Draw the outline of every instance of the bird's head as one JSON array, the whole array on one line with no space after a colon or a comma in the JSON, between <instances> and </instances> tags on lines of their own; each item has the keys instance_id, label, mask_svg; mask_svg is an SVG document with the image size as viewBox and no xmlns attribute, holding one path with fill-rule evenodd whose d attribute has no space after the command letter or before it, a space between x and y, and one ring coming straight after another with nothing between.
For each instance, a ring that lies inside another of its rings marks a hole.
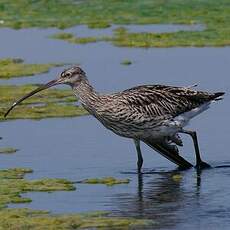
<instances>
[{"instance_id":1,"label":"bird's head","mask_svg":"<svg viewBox=\"0 0 230 230\"><path fill-rule=\"evenodd\" d=\"M73 66L75 67L72 67L63 71L60 75L58 79L56 80L56 84L66 84L71 86L72 87L79 85L82 81L86 79L86 76L84 71L79 67L77 66Z\"/></svg>"},{"instance_id":2,"label":"bird's head","mask_svg":"<svg viewBox=\"0 0 230 230\"><path fill-rule=\"evenodd\" d=\"M46 84L42 85L33 91L27 94L13 103L13 104L8 110L5 114L4 117L5 117L9 114L11 110L19 104L26 99L39 92L43 90L47 89L56 85L63 84L70 85L68 86L74 87L78 86L83 80L86 80L86 76L84 71L79 67L77 66L75 66L65 70L59 75L57 79L51 81Z\"/></svg>"}]
</instances>

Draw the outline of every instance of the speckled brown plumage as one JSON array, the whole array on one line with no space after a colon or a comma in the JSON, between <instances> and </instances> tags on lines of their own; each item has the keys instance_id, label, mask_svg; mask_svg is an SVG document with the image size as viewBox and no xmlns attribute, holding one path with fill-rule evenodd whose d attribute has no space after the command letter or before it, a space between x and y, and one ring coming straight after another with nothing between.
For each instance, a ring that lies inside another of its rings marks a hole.
<instances>
[{"instance_id":1,"label":"speckled brown plumage","mask_svg":"<svg viewBox=\"0 0 230 230\"><path fill-rule=\"evenodd\" d=\"M121 92L109 94L100 94L96 92L89 82L84 71L80 68L75 66L62 72L57 80L52 81L30 93L17 101L13 105L8 111L6 115L18 104L25 99L42 90L58 84L66 84L71 86L75 94L79 99L85 109L99 120L104 126L120 136L126 137L134 139L138 155L138 170L140 171L143 161L140 149L140 141L144 142L152 148L167 158L181 167L188 168L193 166L180 156L176 145L182 146L182 141L178 133L185 133L191 135L193 139L196 152L197 166L209 167L209 165L201 160L198 145L197 137L195 132L183 129L191 119L208 108L211 102L222 99L223 92L211 93L193 90L193 87L177 87L162 85L144 85L131 88Z\"/></svg>"},{"instance_id":2,"label":"speckled brown plumage","mask_svg":"<svg viewBox=\"0 0 230 230\"><path fill-rule=\"evenodd\" d=\"M75 94L80 97L84 107L93 115L99 119L105 126L119 135L132 138L141 138L142 133L162 125L166 120L170 120L182 114L220 97L224 93L211 93L196 91L186 87L177 87L157 85L149 85L139 86L117 93L102 95L96 93L92 87L87 84L89 84L87 80L81 84L84 86L77 86L74 90Z\"/></svg>"}]
</instances>

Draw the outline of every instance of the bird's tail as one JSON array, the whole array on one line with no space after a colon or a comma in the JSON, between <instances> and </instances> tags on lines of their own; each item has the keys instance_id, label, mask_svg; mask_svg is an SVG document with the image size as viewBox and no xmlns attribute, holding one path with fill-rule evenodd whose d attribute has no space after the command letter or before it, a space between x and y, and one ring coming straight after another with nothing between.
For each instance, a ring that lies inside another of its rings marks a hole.
<instances>
[{"instance_id":1,"label":"bird's tail","mask_svg":"<svg viewBox=\"0 0 230 230\"><path fill-rule=\"evenodd\" d=\"M145 143L156 151L169 160L179 166L179 168L184 169L188 169L194 166L186 160L181 156L180 157L179 152L172 148L170 148L169 144L168 144L164 142L154 142L153 140L147 139L146 141L146 139L142 141Z\"/></svg>"}]
</instances>

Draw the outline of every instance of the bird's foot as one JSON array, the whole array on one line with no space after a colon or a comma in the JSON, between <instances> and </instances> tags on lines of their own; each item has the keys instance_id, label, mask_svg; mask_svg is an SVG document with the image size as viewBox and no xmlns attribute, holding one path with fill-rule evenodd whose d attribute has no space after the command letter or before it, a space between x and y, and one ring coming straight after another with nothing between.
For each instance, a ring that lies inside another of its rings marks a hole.
<instances>
[{"instance_id":1,"label":"bird's foot","mask_svg":"<svg viewBox=\"0 0 230 230\"><path fill-rule=\"evenodd\" d=\"M212 167L207 163L202 161L198 163L197 164L195 167L197 170L208 169Z\"/></svg>"}]
</instances>

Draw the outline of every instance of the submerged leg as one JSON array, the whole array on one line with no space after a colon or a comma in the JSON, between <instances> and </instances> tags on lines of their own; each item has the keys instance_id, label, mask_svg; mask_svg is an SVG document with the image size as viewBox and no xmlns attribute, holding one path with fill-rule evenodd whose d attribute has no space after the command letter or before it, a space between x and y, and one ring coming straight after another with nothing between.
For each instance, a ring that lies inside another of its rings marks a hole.
<instances>
[{"instance_id":1,"label":"submerged leg","mask_svg":"<svg viewBox=\"0 0 230 230\"><path fill-rule=\"evenodd\" d=\"M138 171L139 172L141 172L141 170L143 163L143 159L140 147L140 140L138 140L134 139L134 142L136 147L138 159L137 163Z\"/></svg>"},{"instance_id":2,"label":"submerged leg","mask_svg":"<svg viewBox=\"0 0 230 230\"><path fill-rule=\"evenodd\" d=\"M192 137L194 145L196 156L196 168L199 169L210 168L211 166L205 162L204 163L201 159L199 148L198 142L197 135L195 131L187 130L183 130L180 132L190 135Z\"/></svg>"}]
</instances>

